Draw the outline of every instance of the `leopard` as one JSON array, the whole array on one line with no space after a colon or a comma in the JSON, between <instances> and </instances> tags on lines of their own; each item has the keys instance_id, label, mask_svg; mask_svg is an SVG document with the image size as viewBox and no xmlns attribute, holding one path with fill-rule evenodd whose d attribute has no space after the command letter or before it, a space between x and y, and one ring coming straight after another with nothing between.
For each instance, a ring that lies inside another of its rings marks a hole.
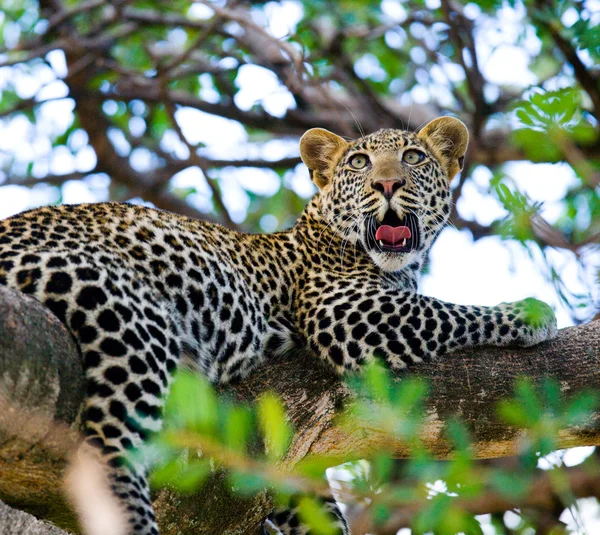
<instances>
[{"instance_id":1,"label":"leopard","mask_svg":"<svg viewBox=\"0 0 600 535\"><path fill-rule=\"evenodd\" d=\"M111 489L126 514L130 534L158 535L146 471L125 461L129 451L142 445L161 428L164 405L173 376L185 357L215 385L240 380L295 348L303 348L340 373L359 373L369 362L379 362L395 373L467 347L487 345L531 346L553 338L558 330L552 307L532 298L490 307L452 304L419 293L419 279L431 247L450 217L452 202L451 180L462 170L469 140L468 128L457 117L438 117L416 132L387 128L350 141L320 127L307 131L300 140L300 155L317 190L291 229L269 234L244 233L216 224L136 204L110 203L45 206L0 221L0 283L37 298L65 325L78 343L88 388L81 415L83 443L96 449L110 468ZM309 533L292 510L272 513L267 522L281 533L295 535ZM341 533L350 533L346 522L332 501L326 504Z\"/></svg>"}]
</instances>

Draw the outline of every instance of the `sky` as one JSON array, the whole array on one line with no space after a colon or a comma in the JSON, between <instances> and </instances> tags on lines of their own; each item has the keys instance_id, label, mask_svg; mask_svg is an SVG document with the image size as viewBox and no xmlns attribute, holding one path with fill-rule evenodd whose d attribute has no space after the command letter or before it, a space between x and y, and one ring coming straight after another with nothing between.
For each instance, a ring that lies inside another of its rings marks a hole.
<instances>
[{"instance_id":1,"label":"sky","mask_svg":"<svg viewBox=\"0 0 600 535\"><path fill-rule=\"evenodd\" d=\"M493 237L473 241L468 231L446 228L431 250L429 270L422 279L421 290L425 294L456 303L490 305L534 296L554 306L560 328L572 325L572 317L547 278L549 268L538 250L527 251L519 244ZM95 156L83 133L72 137L70 150L53 150L47 137L63 130L72 122L73 103L66 96L66 88L60 79L65 73L64 55L59 50L48 54L49 66L39 66L32 72L0 68L0 89L10 81L15 82L20 98L28 98L38 93L50 101L37 107L38 129L22 117L0 120L0 168L11 154L25 165L32 161L35 176L90 170L95 166ZM530 55L540 48L536 36L530 34L523 43L515 44L515 28L522 16L519 9L500 9L498 20L485 21L478 36L477 47L484 76L491 82L523 87L536 81L528 67ZM245 131L238 123L190 109L179 109L176 117L190 143L205 143L204 153L216 157L258 157L274 159L298 154L297 140L275 140L259 146L250 142ZM16 186L2 186L3 175L0 171L0 219L30 208L57 201L60 195L65 204L108 200L109 181L105 175L95 175L83 182L69 181L60 190L41 184L30 189ZM516 185L532 199L543 203L542 213L551 224L562 214L561 198L576 179L569 165L510 162L504 168ZM270 170L225 168L221 176L224 201L234 221L244 221L249 203L246 191L265 196L275 195L281 183L277 174ZM271 72L256 66L244 66L235 82L240 89L234 100L241 109L248 109L260 101L269 113L281 116L292 103L291 97ZM500 202L485 193L492 175L485 167L473 170L473 181L465 185L457 209L462 217L486 224L506 214ZM585 268L566 250L548 250L547 257L570 292L587 294L594 287L600 264L600 253L598 249L585 252ZM197 187L197 192L188 201L203 212L211 210L210 191L199 169L189 169L178 174L173 181L173 188ZM303 14L297 3L289 0L270 6L269 29L275 36L285 36ZM286 174L284 181L306 200L316 191L304 166L300 165ZM401 21L407 15L401 4L393 0L383 0L383 10L392 19ZM403 96L404 104L419 104L430 90L442 93L443 88L418 88ZM142 171L152 163L144 150L137 150L132 157L133 166ZM377 64L367 56L356 69L366 75L377 76ZM261 221L264 231L272 231L283 223L267 213ZM172 150L187 151L174 134L163 142ZM205 83L201 95L206 100L216 99L218 94ZM118 149L127 151L126 141L115 134L111 139ZM211 15L203 6L195 4L195 16L204 17ZM580 459L589 453L589 449L578 449L568 455ZM458 81L461 76L451 70L445 74ZM427 0L428 7L436 7L438 0ZM478 15L476 6L469 4L473 17ZM600 0L591 3L600 9ZM485 91L494 91L490 83ZM600 531L600 524L593 524Z\"/></svg>"}]
</instances>

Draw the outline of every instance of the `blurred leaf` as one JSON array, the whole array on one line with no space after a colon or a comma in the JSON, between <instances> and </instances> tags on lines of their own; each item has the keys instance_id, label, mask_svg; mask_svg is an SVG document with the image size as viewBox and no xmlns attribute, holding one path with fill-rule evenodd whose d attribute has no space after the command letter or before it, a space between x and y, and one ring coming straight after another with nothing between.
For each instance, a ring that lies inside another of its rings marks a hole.
<instances>
[{"instance_id":1,"label":"blurred leaf","mask_svg":"<svg viewBox=\"0 0 600 535\"><path fill-rule=\"evenodd\" d=\"M332 520L327 513L323 505L319 503L316 500L306 497L300 499L298 507L298 513L301 520L305 524L317 535L335 535L338 533L338 529L332 525Z\"/></svg>"},{"instance_id":2,"label":"blurred leaf","mask_svg":"<svg viewBox=\"0 0 600 535\"><path fill-rule=\"evenodd\" d=\"M174 459L152 472L151 478L153 485L160 486L171 485L181 492L191 492L198 489L210 473L210 467L207 460L195 460L188 463L184 462L181 458Z\"/></svg>"},{"instance_id":3,"label":"blurred leaf","mask_svg":"<svg viewBox=\"0 0 600 535\"><path fill-rule=\"evenodd\" d=\"M282 458L287 450L292 433L291 428L287 420L284 407L278 397L270 393L266 393L261 395L258 401L258 415L261 431L265 439L267 449L267 453L270 459L275 460Z\"/></svg>"},{"instance_id":4,"label":"blurred leaf","mask_svg":"<svg viewBox=\"0 0 600 535\"><path fill-rule=\"evenodd\" d=\"M251 433L252 419L251 411L243 406L233 406L227 411L227 415L225 421L225 428L224 433L226 446L231 449L237 451L242 452L246 450L248 439Z\"/></svg>"},{"instance_id":5,"label":"blurred leaf","mask_svg":"<svg viewBox=\"0 0 600 535\"><path fill-rule=\"evenodd\" d=\"M166 421L176 425L184 426L192 430L196 430L210 436L215 435L218 413L217 400L213 388L204 376L196 375L183 371L178 371L165 407Z\"/></svg>"},{"instance_id":6,"label":"blurred leaf","mask_svg":"<svg viewBox=\"0 0 600 535\"><path fill-rule=\"evenodd\" d=\"M263 490L270 484L260 474L244 472L233 470L229 475L229 479L234 490L246 495L251 495Z\"/></svg>"},{"instance_id":7,"label":"blurred leaf","mask_svg":"<svg viewBox=\"0 0 600 535\"><path fill-rule=\"evenodd\" d=\"M525 496L528 492L531 481L531 476L527 474L521 474L513 472L495 470L492 475L491 480L492 487L505 496L518 499Z\"/></svg>"}]
</instances>

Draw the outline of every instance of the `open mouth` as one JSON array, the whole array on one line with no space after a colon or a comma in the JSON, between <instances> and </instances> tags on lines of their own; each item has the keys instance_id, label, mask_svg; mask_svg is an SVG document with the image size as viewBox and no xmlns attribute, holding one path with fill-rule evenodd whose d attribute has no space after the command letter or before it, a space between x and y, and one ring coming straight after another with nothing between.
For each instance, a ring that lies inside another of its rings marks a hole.
<instances>
[{"instance_id":1,"label":"open mouth","mask_svg":"<svg viewBox=\"0 0 600 535\"><path fill-rule=\"evenodd\" d=\"M412 214L405 215L401 220L394 211L390 209L386 213L382 221L378 222L374 217L371 221L369 231L367 234L369 247L375 249L386 252L392 252L399 253L412 251L417 249L419 245L419 234L417 217Z\"/></svg>"}]
</instances>

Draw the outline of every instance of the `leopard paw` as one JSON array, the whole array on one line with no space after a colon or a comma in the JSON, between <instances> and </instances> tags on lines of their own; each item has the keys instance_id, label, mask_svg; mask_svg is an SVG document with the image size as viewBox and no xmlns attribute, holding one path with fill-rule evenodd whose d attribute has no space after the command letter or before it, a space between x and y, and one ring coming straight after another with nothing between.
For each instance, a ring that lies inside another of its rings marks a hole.
<instances>
[{"instance_id":1,"label":"leopard paw","mask_svg":"<svg viewBox=\"0 0 600 535\"><path fill-rule=\"evenodd\" d=\"M516 317L513 322L518 331L518 335L513 341L521 346L528 347L555 338L557 334L557 324L555 315L552 308L547 304L534 298L527 298L517 302L508 304L510 311Z\"/></svg>"}]
</instances>

